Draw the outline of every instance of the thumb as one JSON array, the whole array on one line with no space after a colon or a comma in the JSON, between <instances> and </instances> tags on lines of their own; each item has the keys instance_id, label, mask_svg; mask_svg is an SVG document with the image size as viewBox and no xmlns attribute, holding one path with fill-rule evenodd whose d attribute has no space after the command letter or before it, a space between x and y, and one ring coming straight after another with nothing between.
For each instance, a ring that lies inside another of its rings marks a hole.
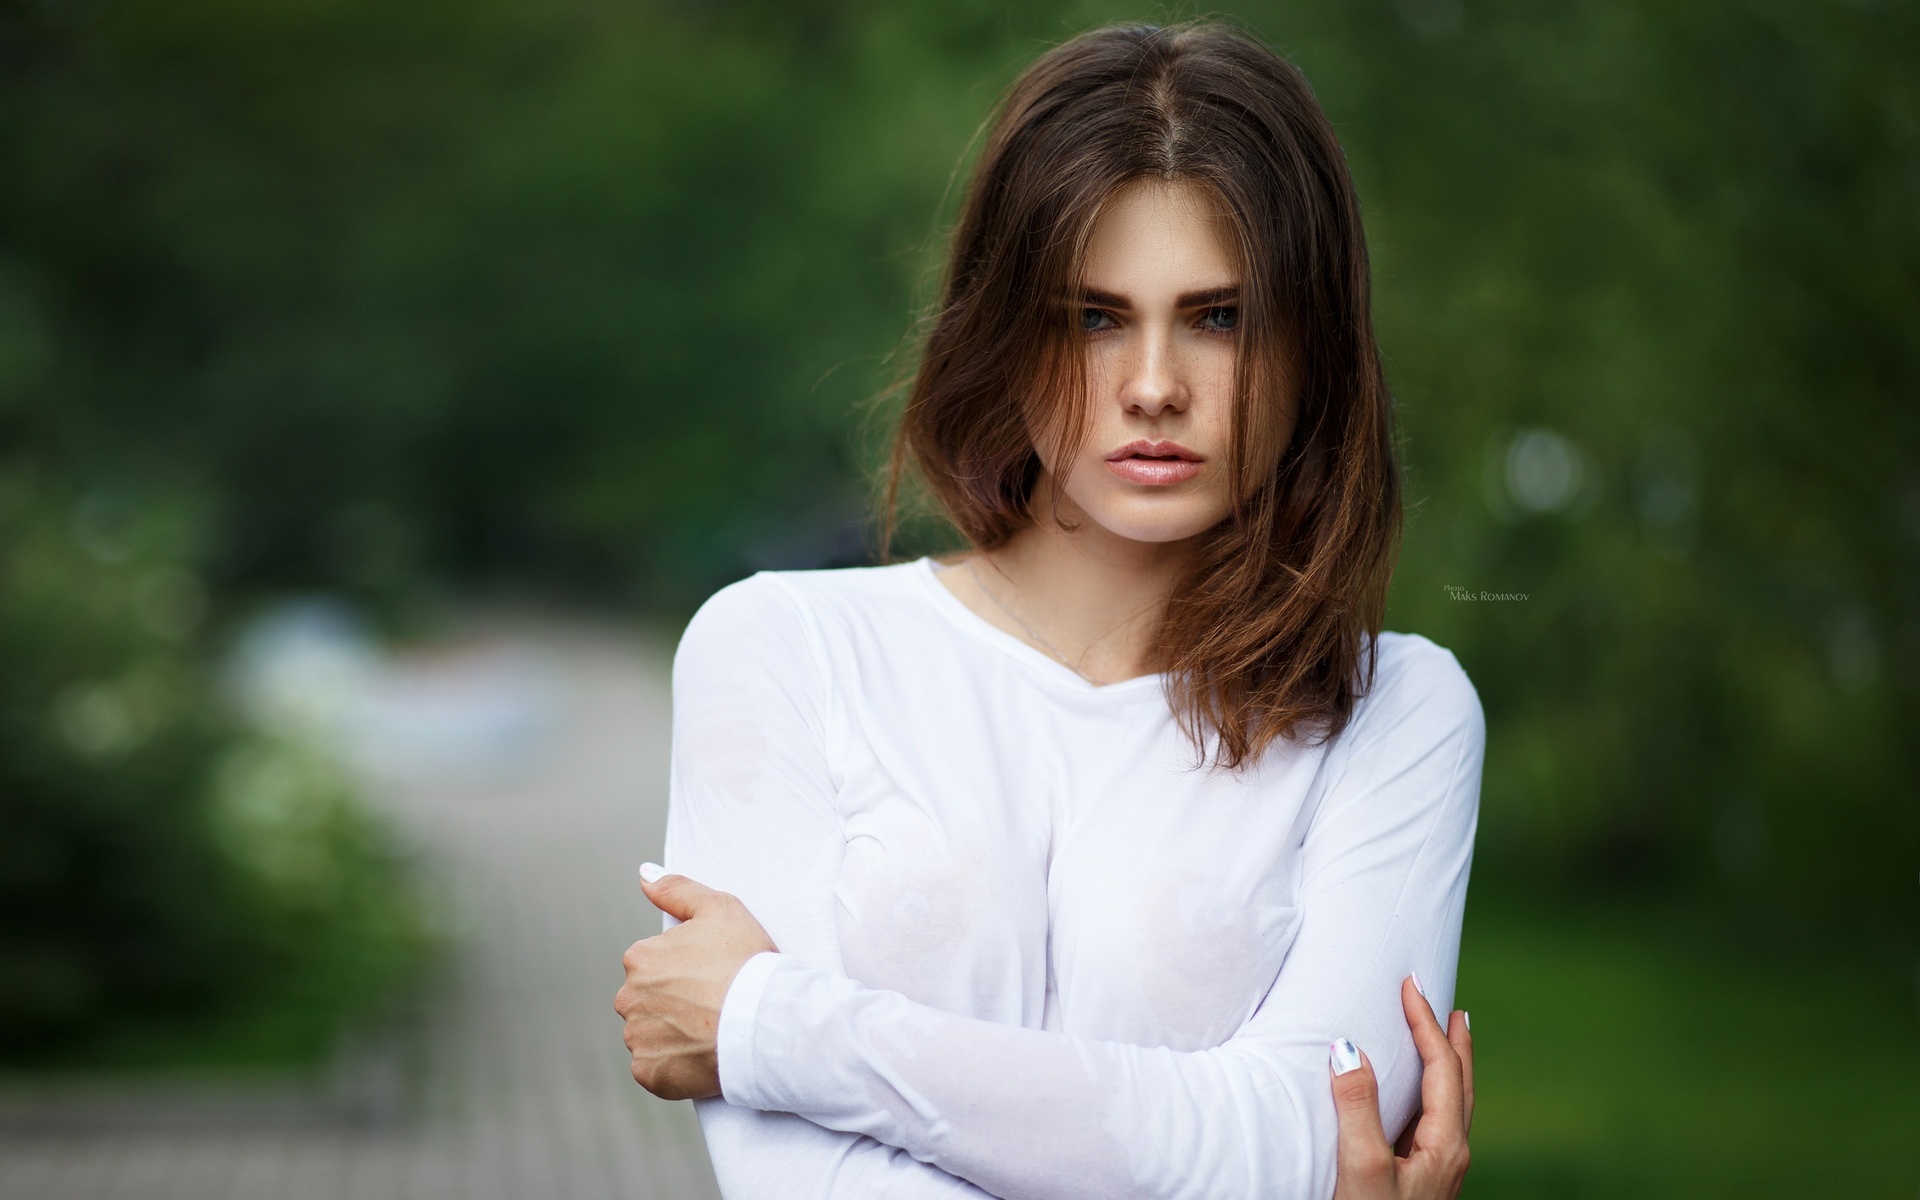
<instances>
[{"instance_id":1,"label":"thumb","mask_svg":"<svg viewBox=\"0 0 1920 1200\"><path fill-rule=\"evenodd\" d=\"M685 876L664 873L664 868L652 863L644 863L639 870L643 893L660 910L679 921L691 920L714 897L721 894Z\"/></svg>"},{"instance_id":2,"label":"thumb","mask_svg":"<svg viewBox=\"0 0 1920 1200\"><path fill-rule=\"evenodd\" d=\"M1351 1041L1341 1037L1331 1047L1332 1092L1339 1124L1338 1168L1341 1181L1354 1188L1378 1179L1379 1171L1391 1171L1393 1152L1386 1139L1379 1115L1377 1081L1370 1063Z\"/></svg>"}]
</instances>

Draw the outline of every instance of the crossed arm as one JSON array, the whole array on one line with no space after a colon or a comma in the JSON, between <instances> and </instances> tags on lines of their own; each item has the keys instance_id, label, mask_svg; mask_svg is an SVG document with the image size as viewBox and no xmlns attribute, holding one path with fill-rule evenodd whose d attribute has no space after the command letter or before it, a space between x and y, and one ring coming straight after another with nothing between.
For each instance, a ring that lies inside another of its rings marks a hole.
<instances>
[{"instance_id":1,"label":"crossed arm","mask_svg":"<svg viewBox=\"0 0 1920 1200\"><path fill-rule=\"evenodd\" d=\"M782 612L762 609L724 629L691 627L676 665L675 802L669 830L669 861L688 875L724 888L683 926L633 948L621 1001L638 1079L670 1098L726 1096L700 1112L725 1192L741 1200L761 1195L1252 1196L1326 1197L1335 1187L1335 1110L1325 1074L1328 1041L1345 1033L1379 1054L1387 1130L1405 1126L1424 1079L1401 1013L1379 1003L1411 968L1449 997L1478 787L1479 722L1470 693L1401 689L1346 739L1356 763L1324 800L1307 843L1300 904L1306 917L1272 992L1242 1032L1215 1049L1180 1053L962 1018L858 985L839 969L831 909L839 832L819 747L819 701L803 664L779 662L807 642L804 630L781 628Z\"/></svg>"},{"instance_id":2,"label":"crossed arm","mask_svg":"<svg viewBox=\"0 0 1920 1200\"><path fill-rule=\"evenodd\" d=\"M1397 1158L1388 1148L1371 1061L1335 1045L1331 1098L1338 1114L1337 1153L1324 1181L1284 1173L1316 1160L1329 1142L1256 1033L1214 1051L1188 1054L1075 1039L941 1013L776 954L773 940L738 899L677 875L646 882L648 897L681 924L630 949L620 1008L637 1081L666 1098L709 1098L724 1092L730 1104L710 1102L701 1113L728 1196L1104 1196L1325 1195L1337 1165L1339 1197L1452 1197L1464 1175L1471 1056L1462 1014L1444 1034L1411 979L1402 988L1403 1009L1424 1067L1421 1082L1425 1111ZM1268 1095L1247 1097L1234 1086L1251 1078Z\"/></svg>"},{"instance_id":3,"label":"crossed arm","mask_svg":"<svg viewBox=\"0 0 1920 1200\"><path fill-rule=\"evenodd\" d=\"M743 967L774 950L771 938L737 899L683 877L656 874L642 885L651 902L681 923L662 935L635 943L626 954L627 980L616 997L637 1083L665 1099L705 1099L721 1093L717 1033L727 994ZM1331 1091L1339 1122L1335 1200L1453 1200L1469 1167L1468 1139L1473 1107L1472 1042L1464 1011L1453 1011L1443 1032L1415 977L1402 983L1401 1003L1422 1061L1422 1112L1395 1148L1389 1144L1380 1119L1377 1082L1368 1057L1343 1039L1330 1048ZM931 1166L902 1158L899 1151L869 1138L824 1143L808 1133L805 1121L789 1114L755 1113L762 1141L786 1142L833 1167L834 1195L981 1196L976 1188ZM789 1176L775 1186L793 1186Z\"/></svg>"}]
</instances>

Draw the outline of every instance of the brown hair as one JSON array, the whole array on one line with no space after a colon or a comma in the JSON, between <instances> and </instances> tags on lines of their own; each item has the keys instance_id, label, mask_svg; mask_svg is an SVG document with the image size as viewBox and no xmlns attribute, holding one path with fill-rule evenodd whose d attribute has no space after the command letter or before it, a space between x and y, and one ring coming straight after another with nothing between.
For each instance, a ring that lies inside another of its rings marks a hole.
<instances>
[{"instance_id":1,"label":"brown hair","mask_svg":"<svg viewBox=\"0 0 1920 1200\"><path fill-rule=\"evenodd\" d=\"M1201 751L1228 768L1250 762L1278 737L1338 734L1369 684L1402 515L1390 403L1371 324L1369 272L1358 203L1337 138L1298 69L1240 32L1203 21L1174 27L1110 26L1081 35L1045 54L1017 79L997 109L953 234L942 292L931 314L894 447L884 515L889 536L910 464L949 519L975 547L992 550L1031 523L1040 468L1029 417L1057 413L1084 438L1085 389L1077 304L1086 245L1103 202L1131 180L1188 181L1211 191L1233 232L1242 273L1229 517L1205 535L1194 568L1173 590L1157 640L1158 667L1168 674L1168 700ZM1290 407L1295 420L1288 444L1276 444Z\"/></svg>"}]
</instances>

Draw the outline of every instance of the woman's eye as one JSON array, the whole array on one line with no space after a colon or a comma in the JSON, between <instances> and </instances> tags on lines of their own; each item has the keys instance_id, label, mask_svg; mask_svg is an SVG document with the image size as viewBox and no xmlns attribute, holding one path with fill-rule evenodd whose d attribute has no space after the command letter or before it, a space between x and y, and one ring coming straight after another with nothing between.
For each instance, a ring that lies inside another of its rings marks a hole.
<instances>
[{"instance_id":1,"label":"woman's eye","mask_svg":"<svg viewBox=\"0 0 1920 1200\"><path fill-rule=\"evenodd\" d=\"M1204 328L1216 332L1232 332L1237 326L1237 309L1229 306L1209 308L1201 317L1201 323Z\"/></svg>"},{"instance_id":2,"label":"woman's eye","mask_svg":"<svg viewBox=\"0 0 1920 1200\"><path fill-rule=\"evenodd\" d=\"M1082 315L1083 330L1089 332L1103 330L1112 326L1113 322L1112 316L1103 310L1095 308L1084 308Z\"/></svg>"}]
</instances>

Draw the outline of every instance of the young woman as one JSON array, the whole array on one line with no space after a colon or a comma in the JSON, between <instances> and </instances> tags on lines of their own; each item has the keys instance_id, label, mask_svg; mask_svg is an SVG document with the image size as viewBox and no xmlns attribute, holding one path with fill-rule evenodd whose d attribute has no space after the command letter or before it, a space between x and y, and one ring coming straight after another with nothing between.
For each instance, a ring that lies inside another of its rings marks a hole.
<instances>
[{"instance_id":1,"label":"young woman","mask_svg":"<svg viewBox=\"0 0 1920 1200\"><path fill-rule=\"evenodd\" d=\"M1465 1166L1464 1014L1444 1034L1432 1015L1450 1004L1477 806L1483 731L1475 693L1451 655L1421 638L1379 632L1400 514L1390 404L1371 330L1367 263L1357 202L1331 129L1297 70L1240 34L1207 25L1103 28L1052 51L1007 95L975 172L900 433L895 479L910 465L973 549L952 559L859 570L763 574L721 591L694 618L677 653L669 876L647 868L647 894L682 925L630 949L620 1000L636 1078L659 1095L694 1098L727 1196L1292 1197L1347 1195L1451 1195ZM1406 1128L1422 1096L1427 1110L1397 1163L1382 1131Z\"/></svg>"}]
</instances>

